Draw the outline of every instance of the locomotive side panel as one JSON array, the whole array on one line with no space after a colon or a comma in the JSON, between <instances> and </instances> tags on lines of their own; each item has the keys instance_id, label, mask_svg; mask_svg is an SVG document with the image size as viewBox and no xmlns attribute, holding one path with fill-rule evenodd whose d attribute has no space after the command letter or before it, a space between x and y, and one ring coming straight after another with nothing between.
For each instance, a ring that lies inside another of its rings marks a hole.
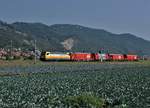
<instances>
[{"instance_id":1,"label":"locomotive side panel","mask_svg":"<svg viewBox=\"0 0 150 108\"><path fill-rule=\"evenodd\" d=\"M70 55L68 54L61 54L53 53L53 54L49 52L45 52L45 54L43 53L40 58L42 59L40 60L55 60L53 61L58 60L58 61L61 60L70 60Z\"/></svg>"}]
</instances>

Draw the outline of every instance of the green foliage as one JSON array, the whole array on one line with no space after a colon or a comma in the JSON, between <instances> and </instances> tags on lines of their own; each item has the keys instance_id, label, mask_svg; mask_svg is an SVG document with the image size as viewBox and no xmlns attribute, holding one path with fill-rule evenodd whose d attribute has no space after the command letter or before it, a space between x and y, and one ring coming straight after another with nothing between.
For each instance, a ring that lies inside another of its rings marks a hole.
<instances>
[{"instance_id":1,"label":"green foliage","mask_svg":"<svg viewBox=\"0 0 150 108\"><path fill-rule=\"evenodd\" d=\"M35 56L33 55L28 56L30 57L23 57L25 61L26 60L34 60Z\"/></svg>"},{"instance_id":2,"label":"green foliage","mask_svg":"<svg viewBox=\"0 0 150 108\"><path fill-rule=\"evenodd\" d=\"M141 61L139 62L118 62L112 63L86 62L44 62L33 65L30 60L26 66L20 64L20 61L18 65L12 61L13 65L0 66L0 108L45 108L51 107L54 108L68 108L67 106L71 107L75 106L79 107L83 105L94 108L101 106L103 102L109 108L148 108L149 104L150 88L150 82L149 78L150 74L150 63L145 63Z\"/></svg>"},{"instance_id":3,"label":"green foliage","mask_svg":"<svg viewBox=\"0 0 150 108\"><path fill-rule=\"evenodd\" d=\"M14 60L17 60L21 59L21 56L14 56Z\"/></svg>"},{"instance_id":4,"label":"green foliage","mask_svg":"<svg viewBox=\"0 0 150 108\"><path fill-rule=\"evenodd\" d=\"M37 39L37 47L41 50L59 51L63 51L65 50L61 43L65 40L71 37L74 41L74 45L71 51L84 51L97 52L102 48L109 50L110 53L126 53L144 55L150 55L150 50L149 45L150 47L150 42L145 40L141 38L139 38L131 34L115 34L99 29L94 29L81 26L77 25L62 24L58 24L50 26L45 25L40 23L24 23L18 22L11 24L1 23L0 28L0 47L10 48L10 44L9 41L13 39L13 46L18 48L29 49L33 49L33 40Z\"/></svg>"},{"instance_id":5,"label":"green foliage","mask_svg":"<svg viewBox=\"0 0 150 108\"><path fill-rule=\"evenodd\" d=\"M64 102L68 107L77 108L82 108L80 107L89 108L94 108L92 107L97 108L103 108L104 104L104 100L101 99L97 97L93 96L90 94L84 94L77 96L73 96L67 97L64 101Z\"/></svg>"},{"instance_id":6,"label":"green foliage","mask_svg":"<svg viewBox=\"0 0 150 108\"><path fill-rule=\"evenodd\" d=\"M8 55L7 57L6 55L6 60L13 60L15 58L12 56Z\"/></svg>"},{"instance_id":7,"label":"green foliage","mask_svg":"<svg viewBox=\"0 0 150 108\"><path fill-rule=\"evenodd\" d=\"M33 40L32 37L31 37L28 35L24 33L22 33L14 29L11 25L7 24L4 24L0 26L0 48L10 49L11 47L11 39L13 43L13 47L16 48L28 48L28 49L32 47L32 45L31 41Z\"/></svg>"}]
</instances>

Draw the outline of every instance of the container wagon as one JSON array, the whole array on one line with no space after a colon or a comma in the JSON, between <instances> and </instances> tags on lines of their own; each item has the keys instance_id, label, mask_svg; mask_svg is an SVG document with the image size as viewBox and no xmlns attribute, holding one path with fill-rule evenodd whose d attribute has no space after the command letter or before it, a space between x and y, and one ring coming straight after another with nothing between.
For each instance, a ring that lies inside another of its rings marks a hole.
<instances>
[{"instance_id":1,"label":"container wagon","mask_svg":"<svg viewBox=\"0 0 150 108\"><path fill-rule=\"evenodd\" d=\"M126 55L126 60L129 61L138 61L139 57L136 55Z\"/></svg>"},{"instance_id":2,"label":"container wagon","mask_svg":"<svg viewBox=\"0 0 150 108\"><path fill-rule=\"evenodd\" d=\"M109 54L109 60L112 61L121 61L125 60L125 58L123 54Z\"/></svg>"},{"instance_id":3,"label":"container wagon","mask_svg":"<svg viewBox=\"0 0 150 108\"><path fill-rule=\"evenodd\" d=\"M94 61L95 59L95 55L90 53L71 53L70 56L71 61Z\"/></svg>"}]
</instances>

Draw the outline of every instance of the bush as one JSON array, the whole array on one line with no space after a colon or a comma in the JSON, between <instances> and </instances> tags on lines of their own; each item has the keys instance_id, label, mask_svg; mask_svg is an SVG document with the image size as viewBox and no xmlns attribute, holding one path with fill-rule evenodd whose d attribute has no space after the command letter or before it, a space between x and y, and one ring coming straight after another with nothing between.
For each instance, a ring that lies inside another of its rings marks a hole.
<instances>
[{"instance_id":1,"label":"bush","mask_svg":"<svg viewBox=\"0 0 150 108\"><path fill-rule=\"evenodd\" d=\"M105 104L104 106L104 100L100 98L93 96L90 94L81 94L83 95L76 96L72 96L68 97L64 100L64 104L68 105L67 106L67 107L80 108L82 107L87 108L104 108Z\"/></svg>"},{"instance_id":2,"label":"bush","mask_svg":"<svg viewBox=\"0 0 150 108\"><path fill-rule=\"evenodd\" d=\"M14 56L6 56L6 60L13 60L14 58Z\"/></svg>"},{"instance_id":3,"label":"bush","mask_svg":"<svg viewBox=\"0 0 150 108\"><path fill-rule=\"evenodd\" d=\"M17 60L21 59L21 56L14 56L14 59Z\"/></svg>"},{"instance_id":4,"label":"bush","mask_svg":"<svg viewBox=\"0 0 150 108\"><path fill-rule=\"evenodd\" d=\"M33 60L34 58L34 56L32 55L28 57L24 57L24 60Z\"/></svg>"}]
</instances>

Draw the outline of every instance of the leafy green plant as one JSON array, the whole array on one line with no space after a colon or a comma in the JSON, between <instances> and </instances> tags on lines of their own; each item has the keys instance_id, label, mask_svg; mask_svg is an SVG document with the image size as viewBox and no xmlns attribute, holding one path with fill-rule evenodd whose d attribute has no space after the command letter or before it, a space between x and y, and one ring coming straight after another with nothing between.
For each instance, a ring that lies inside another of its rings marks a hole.
<instances>
[{"instance_id":1,"label":"leafy green plant","mask_svg":"<svg viewBox=\"0 0 150 108\"><path fill-rule=\"evenodd\" d=\"M15 61L5 61L8 65L0 65L0 108L45 108L50 107L55 108L59 108L75 107L80 107L85 106L94 108L99 107L103 104L107 106L106 108L148 108L149 104L150 88L150 78L149 80L150 72L150 64L141 62L131 63L126 62L116 63L108 63L90 62L92 63L84 62L76 63L66 62L61 63L59 62L47 62L35 64L33 65L29 59L30 65L23 65L18 61L19 65L15 64ZM14 65L10 65L11 63Z\"/></svg>"},{"instance_id":2,"label":"leafy green plant","mask_svg":"<svg viewBox=\"0 0 150 108\"><path fill-rule=\"evenodd\" d=\"M103 108L104 104L104 100L95 96L94 96L90 94L82 94L78 96L73 96L67 97L64 101L64 102L68 107L79 108L83 107L88 108L94 108L92 107L99 108Z\"/></svg>"}]
</instances>

